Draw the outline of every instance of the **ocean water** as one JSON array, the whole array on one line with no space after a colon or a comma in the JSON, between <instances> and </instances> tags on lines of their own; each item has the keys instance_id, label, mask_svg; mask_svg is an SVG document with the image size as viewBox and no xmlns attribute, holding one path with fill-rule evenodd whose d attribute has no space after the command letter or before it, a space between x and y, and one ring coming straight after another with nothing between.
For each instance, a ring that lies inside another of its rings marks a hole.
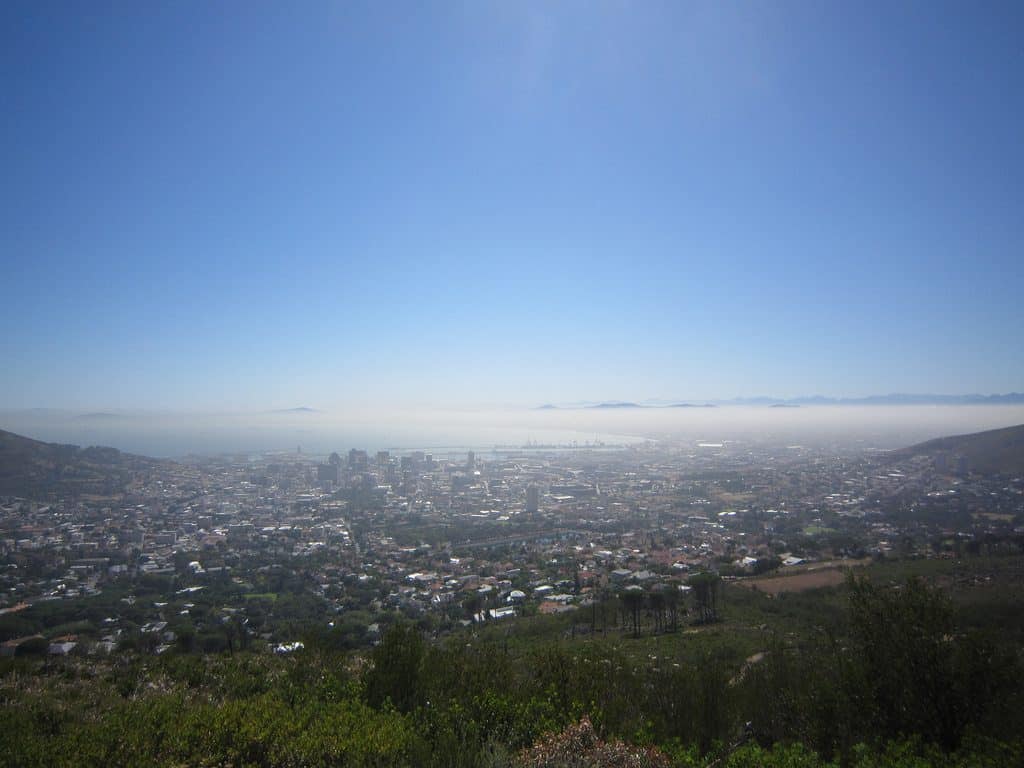
<instances>
[{"instance_id":1,"label":"ocean water","mask_svg":"<svg viewBox=\"0 0 1024 768\"><path fill-rule=\"evenodd\" d=\"M109 445L128 452L158 457L287 451L321 454L355 448L396 451L427 450L439 455L530 444L570 446L634 444L646 440L693 442L754 441L831 445L840 444L870 448L896 448L940 436L973 432L1024 423L1024 406L808 406L797 408L742 406L684 409L446 409L387 408L307 412L227 413L110 411L97 414L50 410L0 411L0 428L45 441L86 445Z\"/></svg>"}]
</instances>

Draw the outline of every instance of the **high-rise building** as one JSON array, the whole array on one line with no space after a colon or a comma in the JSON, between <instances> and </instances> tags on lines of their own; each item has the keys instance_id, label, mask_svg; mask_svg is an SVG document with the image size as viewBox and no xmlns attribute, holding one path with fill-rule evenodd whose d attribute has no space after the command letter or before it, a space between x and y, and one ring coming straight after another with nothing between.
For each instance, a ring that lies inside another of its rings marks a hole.
<instances>
[{"instance_id":1,"label":"high-rise building","mask_svg":"<svg viewBox=\"0 0 1024 768\"><path fill-rule=\"evenodd\" d=\"M368 463L368 456L366 451L352 448L349 452L348 457L348 465L349 469L358 470L366 470Z\"/></svg>"},{"instance_id":2,"label":"high-rise building","mask_svg":"<svg viewBox=\"0 0 1024 768\"><path fill-rule=\"evenodd\" d=\"M539 489L535 484L530 484L526 490L526 513L537 513L539 510L539 498L540 496Z\"/></svg>"},{"instance_id":3,"label":"high-rise building","mask_svg":"<svg viewBox=\"0 0 1024 768\"><path fill-rule=\"evenodd\" d=\"M339 460L338 464L333 462L317 465L317 479L319 483L324 484L331 483L335 485L340 485L340 472L341 468Z\"/></svg>"}]
</instances>

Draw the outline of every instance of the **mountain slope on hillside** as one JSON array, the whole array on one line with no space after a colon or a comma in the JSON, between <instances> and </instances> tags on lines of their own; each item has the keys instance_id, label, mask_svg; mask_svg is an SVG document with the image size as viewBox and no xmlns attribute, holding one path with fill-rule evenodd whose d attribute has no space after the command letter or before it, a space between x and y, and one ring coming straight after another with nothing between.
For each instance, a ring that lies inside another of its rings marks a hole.
<instances>
[{"instance_id":1,"label":"mountain slope on hillside","mask_svg":"<svg viewBox=\"0 0 1024 768\"><path fill-rule=\"evenodd\" d=\"M912 456L933 456L945 453L954 456L966 457L970 470L983 473L1024 474L1024 424L1011 427L964 435L945 437L932 440L897 451L891 455L895 458L908 458Z\"/></svg>"},{"instance_id":2,"label":"mountain slope on hillside","mask_svg":"<svg viewBox=\"0 0 1024 768\"><path fill-rule=\"evenodd\" d=\"M109 495L121 493L132 480L136 471L151 469L162 463L157 460L123 453L111 447L84 447L42 442L0 429L0 495L11 495L43 500L84 495Z\"/></svg>"}]
</instances>

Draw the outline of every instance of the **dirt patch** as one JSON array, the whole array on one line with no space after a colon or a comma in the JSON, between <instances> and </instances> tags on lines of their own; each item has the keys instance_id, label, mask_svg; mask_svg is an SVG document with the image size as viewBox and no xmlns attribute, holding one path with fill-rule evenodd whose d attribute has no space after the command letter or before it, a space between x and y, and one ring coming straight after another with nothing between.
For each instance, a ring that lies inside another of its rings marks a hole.
<instances>
[{"instance_id":1,"label":"dirt patch","mask_svg":"<svg viewBox=\"0 0 1024 768\"><path fill-rule=\"evenodd\" d=\"M809 570L777 576L746 579L737 582L738 585L758 590L771 595L776 595L783 592L798 592L818 588L836 586L843 583L846 578L846 567L833 567Z\"/></svg>"},{"instance_id":2,"label":"dirt patch","mask_svg":"<svg viewBox=\"0 0 1024 768\"><path fill-rule=\"evenodd\" d=\"M985 512L977 512L971 514L974 519L982 518L995 521L1006 522L1013 522L1015 516L1012 514Z\"/></svg>"}]
</instances>

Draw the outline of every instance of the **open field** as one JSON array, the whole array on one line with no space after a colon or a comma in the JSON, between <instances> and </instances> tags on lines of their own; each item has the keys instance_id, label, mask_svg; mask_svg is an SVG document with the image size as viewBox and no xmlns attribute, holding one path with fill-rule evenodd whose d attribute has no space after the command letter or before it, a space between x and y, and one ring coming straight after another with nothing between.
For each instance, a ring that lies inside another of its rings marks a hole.
<instances>
[{"instance_id":1,"label":"open field","mask_svg":"<svg viewBox=\"0 0 1024 768\"><path fill-rule=\"evenodd\" d=\"M848 568L865 566L871 561L868 559L856 560L834 561L815 563L804 566L798 566L779 575L768 576L737 580L737 585L760 591L770 595L776 595L783 592L796 592L825 587L839 586L845 580Z\"/></svg>"},{"instance_id":2,"label":"open field","mask_svg":"<svg viewBox=\"0 0 1024 768\"><path fill-rule=\"evenodd\" d=\"M822 587L837 586L842 583L846 577L845 571L838 569L829 569L775 577L744 580L737 584L763 592L770 595L776 595L783 592L798 592Z\"/></svg>"}]
</instances>

